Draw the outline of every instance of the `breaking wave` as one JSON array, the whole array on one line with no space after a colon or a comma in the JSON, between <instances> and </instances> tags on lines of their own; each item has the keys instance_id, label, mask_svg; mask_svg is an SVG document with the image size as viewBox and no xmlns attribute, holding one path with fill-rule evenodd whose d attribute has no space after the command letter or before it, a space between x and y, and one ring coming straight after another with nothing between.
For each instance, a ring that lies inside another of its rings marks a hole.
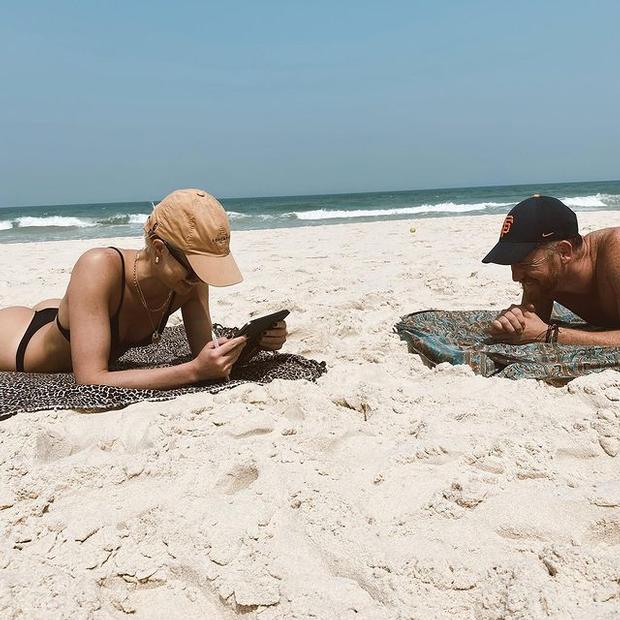
<instances>
[{"instance_id":1,"label":"breaking wave","mask_svg":"<svg viewBox=\"0 0 620 620\"><path fill-rule=\"evenodd\" d=\"M37 227L45 228L48 227L73 227L82 228L96 226L96 222L82 219L76 217L56 216L42 217L21 217L12 221L12 227L18 228Z\"/></svg>"},{"instance_id":2,"label":"breaking wave","mask_svg":"<svg viewBox=\"0 0 620 620\"><path fill-rule=\"evenodd\" d=\"M592 195L561 198L561 201L569 207L580 208L578 207L593 208L600 207L602 208L620 206L620 196L613 194L604 194L599 193Z\"/></svg>"},{"instance_id":3,"label":"breaking wave","mask_svg":"<svg viewBox=\"0 0 620 620\"><path fill-rule=\"evenodd\" d=\"M333 210L329 209L321 209L309 211L299 211L286 214L301 220L343 219L369 217L412 215L424 213L462 213L485 210L490 208L507 206L511 203L488 202L467 204L459 204L448 202L447 203L427 204L411 207L406 207L386 209Z\"/></svg>"}]
</instances>

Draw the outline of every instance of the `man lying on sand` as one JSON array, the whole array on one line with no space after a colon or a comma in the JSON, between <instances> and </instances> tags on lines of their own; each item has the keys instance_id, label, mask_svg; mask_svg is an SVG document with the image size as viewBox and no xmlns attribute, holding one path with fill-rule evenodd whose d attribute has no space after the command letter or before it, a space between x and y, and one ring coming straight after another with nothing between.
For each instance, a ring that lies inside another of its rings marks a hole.
<instances>
[{"instance_id":1,"label":"man lying on sand","mask_svg":"<svg viewBox=\"0 0 620 620\"><path fill-rule=\"evenodd\" d=\"M488 329L497 341L515 344L521 344L540 341L590 345L620 346L620 228L606 228L583 236L579 235L577 217L573 211L556 198L535 195L518 204L510 211L503 223L499 241L482 261L486 263L494 263L511 266L513 280L521 283L523 290L522 302L501 312ZM606 329L594 332L559 327L549 321L554 300L568 308L589 323Z\"/></svg>"}]
</instances>

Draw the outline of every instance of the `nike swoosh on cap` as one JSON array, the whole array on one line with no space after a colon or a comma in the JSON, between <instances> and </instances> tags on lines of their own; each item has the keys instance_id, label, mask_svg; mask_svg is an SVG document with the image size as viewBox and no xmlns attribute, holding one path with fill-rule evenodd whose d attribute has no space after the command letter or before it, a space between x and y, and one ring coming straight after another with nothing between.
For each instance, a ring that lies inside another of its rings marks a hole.
<instances>
[{"instance_id":1,"label":"nike swoosh on cap","mask_svg":"<svg viewBox=\"0 0 620 620\"><path fill-rule=\"evenodd\" d=\"M542 236L545 237L549 236L554 234L554 232L549 232L551 233L542 233Z\"/></svg>"}]
</instances>

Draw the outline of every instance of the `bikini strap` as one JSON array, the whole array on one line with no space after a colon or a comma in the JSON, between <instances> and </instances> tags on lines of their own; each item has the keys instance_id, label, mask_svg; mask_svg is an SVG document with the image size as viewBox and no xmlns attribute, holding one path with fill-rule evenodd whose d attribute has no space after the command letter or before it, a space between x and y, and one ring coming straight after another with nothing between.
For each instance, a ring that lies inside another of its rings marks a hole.
<instances>
[{"instance_id":1,"label":"bikini strap","mask_svg":"<svg viewBox=\"0 0 620 620\"><path fill-rule=\"evenodd\" d=\"M65 339L70 342L70 330L62 326L60 322L58 317L58 313L57 313L55 318L56 324L59 330Z\"/></svg>"}]
</instances>

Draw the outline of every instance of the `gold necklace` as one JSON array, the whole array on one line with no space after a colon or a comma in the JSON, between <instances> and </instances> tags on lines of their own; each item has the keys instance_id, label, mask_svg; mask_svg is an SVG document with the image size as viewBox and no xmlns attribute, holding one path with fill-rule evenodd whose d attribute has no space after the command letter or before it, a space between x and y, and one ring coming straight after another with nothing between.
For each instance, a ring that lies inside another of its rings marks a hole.
<instances>
[{"instance_id":1,"label":"gold necklace","mask_svg":"<svg viewBox=\"0 0 620 620\"><path fill-rule=\"evenodd\" d=\"M153 309L150 308L147 303L137 278L137 263L140 252L136 252L133 267L133 281L143 306L147 312L147 316L153 330L151 339L153 343L159 342L161 335L159 332L159 326L156 327L152 319L151 314L161 311L170 301L172 296L172 289L169 293L166 299L160 307Z\"/></svg>"}]
</instances>

